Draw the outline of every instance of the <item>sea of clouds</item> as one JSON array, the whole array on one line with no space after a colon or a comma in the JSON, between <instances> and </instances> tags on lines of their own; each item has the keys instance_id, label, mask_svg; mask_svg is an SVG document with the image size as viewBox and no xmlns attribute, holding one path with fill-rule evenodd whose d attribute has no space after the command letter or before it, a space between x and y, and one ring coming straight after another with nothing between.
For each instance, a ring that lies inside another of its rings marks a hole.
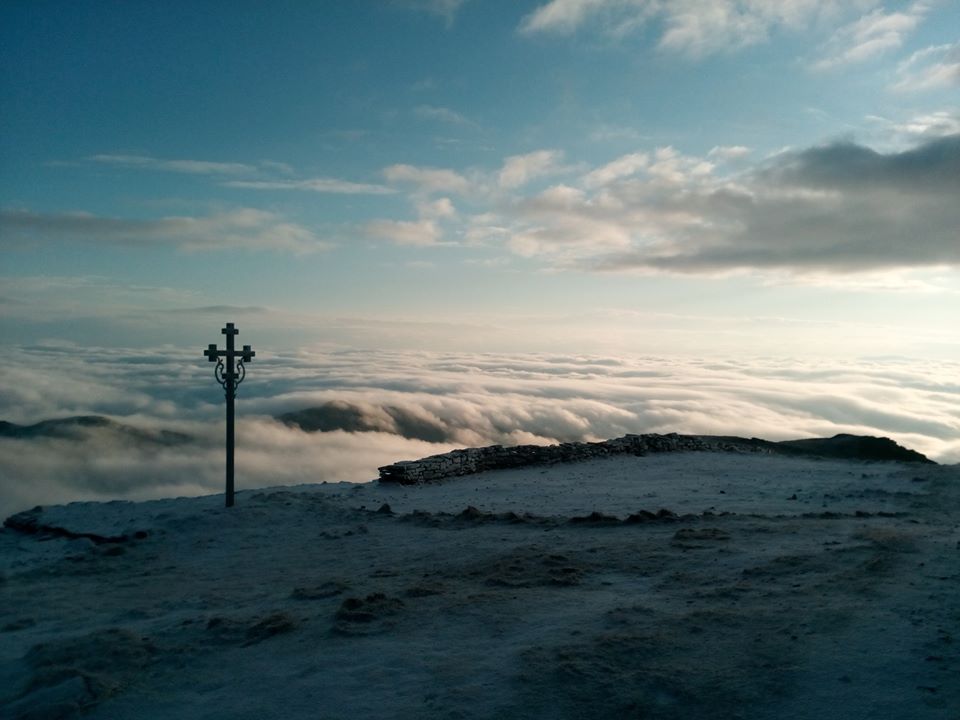
<instances>
[{"instance_id":1,"label":"sea of clouds","mask_svg":"<svg viewBox=\"0 0 960 720\"><path fill-rule=\"evenodd\" d=\"M849 433L887 436L942 463L960 463L960 363L887 358L823 361L768 358L699 360L690 358L307 350L256 356L240 389L237 406L237 488L330 481L368 481L377 477L377 466L468 446L606 439L627 433L670 432L755 436L774 440ZM172 430L188 434L193 440L180 446L138 442L107 428L83 429L79 438L0 439L0 515L37 505L89 499L139 499L220 492L223 484L223 395L203 357L170 347L147 350L97 349L55 345L11 348L0 371L0 419L25 425L52 418L97 414L145 430ZM277 421L276 415L316 407L313 417L325 432L305 432Z\"/></svg>"}]
</instances>

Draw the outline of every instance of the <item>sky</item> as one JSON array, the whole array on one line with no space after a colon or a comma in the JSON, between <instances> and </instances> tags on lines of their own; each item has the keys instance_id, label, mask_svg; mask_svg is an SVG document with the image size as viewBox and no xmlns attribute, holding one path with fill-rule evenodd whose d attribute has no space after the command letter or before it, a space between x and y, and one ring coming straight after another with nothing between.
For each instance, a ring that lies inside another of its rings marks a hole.
<instances>
[{"instance_id":1,"label":"sky","mask_svg":"<svg viewBox=\"0 0 960 720\"><path fill-rule=\"evenodd\" d=\"M563 0L503 3L489 0L368 0L348 3L188 3L10 2L2 8L0 123L4 335L9 343L55 339L115 346L202 341L228 315L275 346L298 347L305 341L456 349L622 351L955 355L960 213L960 4L949 2L670 0Z\"/></svg>"},{"instance_id":2,"label":"sky","mask_svg":"<svg viewBox=\"0 0 960 720\"><path fill-rule=\"evenodd\" d=\"M67 372L90 389L102 386L100 359L112 353L176 377L166 360L190 362L231 320L264 363L310 355L321 369L346 357L363 368L365 388L383 388L368 368L415 367L406 379L432 388L435 369L450 358L486 378L490 360L515 369L533 361L580 382L577 398L594 402L595 388L567 362L645 364L686 384L704 378L693 369L735 361L742 394L751 396L772 361L818 373L860 408L884 402L869 383L852 396L842 379L872 373L929 393L890 410L944 425L905 428L857 411L837 420L825 402L805 410L811 423L769 421L767 435L843 426L901 433L941 452L960 434L960 418L939 416L944 398L958 395L960 277L960 3L949 0L359 0L355 2L58 2L13 0L0 6L0 342L8 356L0 417L25 422L76 412L117 412L102 395L51 391ZM571 436L513 420L480 438ZM614 427L581 417L583 438ZM625 427L648 430L650 416L640 411ZM729 430L757 428L752 418L732 417ZM472 392L466 380L448 393L459 398ZM717 425L676 420L676 430ZM40 361L54 354L63 370ZM715 395L715 417L728 417Z\"/></svg>"}]
</instances>

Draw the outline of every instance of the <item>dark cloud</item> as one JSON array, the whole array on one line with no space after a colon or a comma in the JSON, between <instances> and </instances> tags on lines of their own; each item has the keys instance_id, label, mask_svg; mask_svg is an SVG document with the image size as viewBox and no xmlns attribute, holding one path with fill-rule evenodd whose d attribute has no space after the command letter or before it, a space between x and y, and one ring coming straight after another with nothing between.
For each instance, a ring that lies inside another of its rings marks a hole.
<instances>
[{"instance_id":1,"label":"dark cloud","mask_svg":"<svg viewBox=\"0 0 960 720\"><path fill-rule=\"evenodd\" d=\"M587 261L600 270L653 269L685 273L712 273L746 269L778 269L795 272L847 273L942 266L960 266L960 144L960 135L936 139L908 151L883 154L857 144L843 143L786 154L772 160L764 169L739 181L703 185L653 201L637 195L629 185L613 191L634 212L648 211L663 217L693 217L682 227L662 228L662 242L620 253L603 255Z\"/></svg>"},{"instance_id":2,"label":"dark cloud","mask_svg":"<svg viewBox=\"0 0 960 720\"><path fill-rule=\"evenodd\" d=\"M285 424L296 427L308 432L328 432L339 430L350 432L384 432L406 438L438 443L455 441L455 436L443 422L410 408L353 403L337 400L318 406L283 414L278 419Z\"/></svg>"},{"instance_id":3,"label":"dark cloud","mask_svg":"<svg viewBox=\"0 0 960 720\"><path fill-rule=\"evenodd\" d=\"M850 142L841 142L788 154L770 167L757 175L760 181L783 185L819 189L833 188L860 192L876 188L887 188L907 195L946 194L955 197L960 190L960 135L935 139L923 145L897 153L883 154L869 148Z\"/></svg>"}]
</instances>

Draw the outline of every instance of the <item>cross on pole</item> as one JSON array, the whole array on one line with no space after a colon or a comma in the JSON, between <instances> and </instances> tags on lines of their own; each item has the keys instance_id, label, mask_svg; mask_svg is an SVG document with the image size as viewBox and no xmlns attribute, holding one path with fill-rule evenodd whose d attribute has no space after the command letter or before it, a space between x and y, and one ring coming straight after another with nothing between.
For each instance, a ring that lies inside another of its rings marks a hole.
<instances>
[{"instance_id":1,"label":"cross on pole","mask_svg":"<svg viewBox=\"0 0 960 720\"><path fill-rule=\"evenodd\" d=\"M255 354L250 345L244 345L241 351L235 350L234 338L239 332L232 323L227 323L221 332L226 336L226 350L219 350L216 344L210 344L203 354L212 362L216 362L215 377L224 389L226 401L226 474L225 503L226 507L233 507L234 501L234 406L237 389L245 376L245 368L244 363L252 360Z\"/></svg>"}]
</instances>

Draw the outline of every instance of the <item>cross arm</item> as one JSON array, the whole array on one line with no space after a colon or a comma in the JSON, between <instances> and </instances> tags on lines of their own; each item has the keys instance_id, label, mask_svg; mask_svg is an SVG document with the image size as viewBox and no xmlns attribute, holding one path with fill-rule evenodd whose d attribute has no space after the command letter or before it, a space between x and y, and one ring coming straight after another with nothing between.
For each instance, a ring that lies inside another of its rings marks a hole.
<instances>
[{"instance_id":1,"label":"cross arm","mask_svg":"<svg viewBox=\"0 0 960 720\"><path fill-rule=\"evenodd\" d=\"M220 357L226 356L227 352L226 350L218 350L216 344L210 344L203 354L207 357L210 362L214 362Z\"/></svg>"}]
</instances>

